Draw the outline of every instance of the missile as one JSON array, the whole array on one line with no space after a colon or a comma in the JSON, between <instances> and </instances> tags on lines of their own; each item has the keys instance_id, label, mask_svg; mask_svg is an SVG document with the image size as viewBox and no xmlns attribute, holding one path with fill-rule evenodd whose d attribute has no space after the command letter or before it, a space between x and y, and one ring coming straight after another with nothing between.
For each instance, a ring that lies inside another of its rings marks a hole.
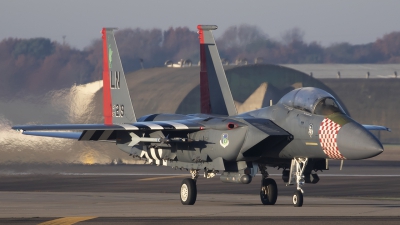
<instances>
[{"instance_id":1,"label":"missile","mask_svg":"<svg viewBox=\"0 0 400 225\"><path fill-rule=\"evenodd\" d=\"M130 133L131 139L131 141L128 146L133 146L140 142L146 142L157 143L161 143L161 139L163 138L154 138L144 137L140 137L134 133Z\"/></svg>"},{"instance_id":2,"label":"missile","mask_svg":"<svg viewBox=\"0 0 400 225\"><path fill-rule=\"evenodd\" d=\"M131 139L131 141L128 146L133 146L140 142L159 143L179 142L188 142L192 141L192 140L184 138L175 138L169 139L168 136L165 138L160 138L162 137L157 138L147 137L140 137L134 133L130 133Z\"/></svg>"}]
</instances>

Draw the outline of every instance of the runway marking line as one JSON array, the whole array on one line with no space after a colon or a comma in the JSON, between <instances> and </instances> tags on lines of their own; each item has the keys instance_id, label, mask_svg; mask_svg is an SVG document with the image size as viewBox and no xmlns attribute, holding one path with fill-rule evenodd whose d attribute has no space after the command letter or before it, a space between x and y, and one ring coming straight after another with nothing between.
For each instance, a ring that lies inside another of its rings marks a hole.
<instances>
[{"instance_id":1,"label":"runway marking line","mask_svg":"<svg viewBox=\"0 0 400 225\"><path fill-rule=\"evenodd\" d=\"M173 176L169 176L153 177L149 178L137 179L140 181L146 181L159 180L164 179L177 178L181 178L189 175L182 174L182 175Z\"/></svg>"},{"instance_id":2,"label":"runway marking line","mask_svg":"<svg viewBox=\"0 0 400 225\"><path fill-rule=\"evenodd\" d=\"M61 218L49 221L44 222L39 224L40 225L71 225L80 222L93 219L98 217L63 217L65 218Z\"/></svg>"}]
</instances>

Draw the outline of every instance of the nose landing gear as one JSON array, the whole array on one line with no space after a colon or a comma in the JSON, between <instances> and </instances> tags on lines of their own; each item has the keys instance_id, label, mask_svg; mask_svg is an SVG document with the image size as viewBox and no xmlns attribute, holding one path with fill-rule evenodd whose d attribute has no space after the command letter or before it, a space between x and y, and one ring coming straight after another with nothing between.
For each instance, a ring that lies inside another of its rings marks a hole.
<instances>
[{"instance_id":1,"label":"nose landing gear","mask_svg":"<svg viewBox=\"0 0 400 225\"><path fill-rule=\"evenodd\" d=\"M302 190L301 186L303 186L305 182L304 177L304 170L307 164L308 160L308 158L294 158L291 163L290 174L288 183L285 185L293 185L295 182L297 186L297 190L294 193L292 199L292 200L294 207L301 207L303 204L303 195L304 191Z\"/></svg>"}]
</instances>

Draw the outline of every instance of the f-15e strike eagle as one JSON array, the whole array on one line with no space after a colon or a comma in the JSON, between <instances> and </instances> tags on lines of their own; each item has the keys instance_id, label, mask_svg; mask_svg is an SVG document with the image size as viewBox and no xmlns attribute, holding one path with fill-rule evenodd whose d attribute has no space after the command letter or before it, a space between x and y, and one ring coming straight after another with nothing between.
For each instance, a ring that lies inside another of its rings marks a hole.
<instances>
[{"instance_id":1,"label":"f-15e strike eagle","mask_svg":"<svg viewBox=\"0 0 400 225\"><path fill-rule=\"evenodd\" d=\"M319 179L316 172L328 169L327 159L344 160L357 160L373 157L383 152L382 143L368 130L390 130L385 127L359 124L348 116L332 95L321 89L310 87L296 89L286 94L277 104L238 115L235 106L212 32L218 28L214 25L198 25L198 31L200 42L200 75L201 113L185 115L179 114L152 114L136 119L115 39L113 28L102 28L103 50L103 104L104 124L32 125L14 126L13 129L21 131L24 135L31 135L75 139L82 141L100 141L113 142L123 151L136 157L144 159L153 164L188 170L193 177L182 180L180 192L181 203L185 205L194 205L197 195L196 181L202 169L205 177L210 179L220 173L220 181L246 184L250 183L259 170L262 174L260 196L263 205L275 205L278 194L276 182L268 176L267 167L283 168L282 177L287 185L296 185L296 190L293 195L293 205L298 207L303 205L303 191L301 187L306 183L316 183ZM78 130L81 132L66 132L69 130Z\"/></svg>"}]
</instances>

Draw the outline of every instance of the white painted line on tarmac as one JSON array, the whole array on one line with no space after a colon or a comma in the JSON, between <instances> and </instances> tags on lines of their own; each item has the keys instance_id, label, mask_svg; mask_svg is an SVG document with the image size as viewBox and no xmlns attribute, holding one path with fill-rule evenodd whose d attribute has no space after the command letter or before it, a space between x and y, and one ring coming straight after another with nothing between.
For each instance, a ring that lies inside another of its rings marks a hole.
<instances>
[{"instance_id":1,"label":"white painted line on tarmac","mask_svg":"<svg viewBox=\"0 0 400 225\"><path fill-rule=\"evenodd\" d=\"M7 176L19 175L23 176L30 175L51 175L74 176L176 176L191 175L188 173L189 174L183 173L67 173L63 172L57 173L58 172L53 173L27 172L20 172L12 173L14 172L1 173L0 171L0 175L9 175ZM400 174L395 174L391 175L385 174L318 174L318 176L323 177L400 177ZM282 176L282 174L268 174L271 176ZM256 176L261 176L261 174L257 174ZM200 176L202 176L202 173L200 173ZM216 174L219 175L221 174Z\"/></svg>"}]
</instances>

